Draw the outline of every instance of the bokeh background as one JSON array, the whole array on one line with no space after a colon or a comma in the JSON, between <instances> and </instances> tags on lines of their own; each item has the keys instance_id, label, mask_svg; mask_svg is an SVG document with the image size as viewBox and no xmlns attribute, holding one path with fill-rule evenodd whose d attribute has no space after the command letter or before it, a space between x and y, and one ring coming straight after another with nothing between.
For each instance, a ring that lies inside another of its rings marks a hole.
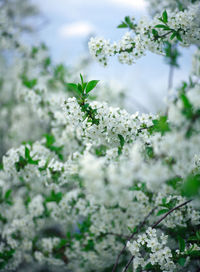
<instances>
[{"instance_id":1,"label":"bokeh background","mask_svg":"<svg viewBox=\"0 0 200 272\"><path fill-rule=\"evenodd\" d=\"M89 57L88 42L89 37L94 36L101 36L111 40L119 40L121 36L125 33L126 29L117 29L117 25L121 22L126 15L133 16L137 19L143 16L148 16L148 0L79 0L32 0L33 4L38 6L41 13L41 18L40 22L33 22L37 30L34 37L34 42L43 40L49 47L52 57L55 62L62 62L69 66L74 65L81 59ZM127 106L130 111L162 111L165 107L164 101L167 94L167 90L169 69L162 56L156 55L148 52L146 56L138 60L137 63L131 66L119 64L116 58L111 59L109 65L105 68L101 66L93 61L87 69L87 75L93 79L100 79L102 84L110 80L117 81L116 85L121 85L127 89ZM179 63L181 68L175 70L173 84L174 89L183 80L187 77L191 69L191 56L195 50L192 46L191 48L182 48ZM84 74L85 71L79 71Z\"/></svg>"}]
</instances>

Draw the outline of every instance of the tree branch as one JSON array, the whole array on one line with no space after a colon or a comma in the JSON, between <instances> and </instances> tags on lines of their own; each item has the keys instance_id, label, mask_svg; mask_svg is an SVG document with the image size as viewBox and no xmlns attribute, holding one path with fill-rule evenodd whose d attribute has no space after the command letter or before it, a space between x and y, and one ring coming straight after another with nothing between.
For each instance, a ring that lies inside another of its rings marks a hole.
<instances>
[{"instance_id":1,"label":"tree branch","mask_svg":"<svg viewBox=\"0 0 200 272\"><path fill-rule=\"evenodd\" d=\"M115 272L120 258L124 251L125 251L127 242L131 240L134 236L136 233L137 232L135 232L131 234L127 240L124 246L118 255L116 259L116 261L112 270L112 272ZM138 229L142 227L143 227L143 226L146 222L146 221L154 211L156 208L153 208L150 212L144 219L139 226ZM132 263L132 260L131 261Z\"/></svg>"},{"instance_id":2,"label":"tree branch","mask_svg":"<svg viewBox=\"0 0 200 272\"><path fill-rule=\"evenodd\" d=\"M187 201L186 201L183 203L173 208L168 212L161 218L155 223L152 225L152 228L156 228L158 224L159 224L170 214L174 211L184 206L193 200L189 200ZM133 260L134 258L134 257L133 255L127 264L124 270L122 271L125 272L126 272L129 266Z\"/></svg>"},{"instance_id":3,"label":"tree branch","mask_svg":"<svg viewBox=\"0 0 200 272\"><path fill-rule=\"evenodd\" d=\"M170 214L174 211L184 206L193 200L189 200L187 201L186 201L183 203L173 208L168 212L160 219L151 227L154 228L160 223Z\"/></svg>"}]
</instances>

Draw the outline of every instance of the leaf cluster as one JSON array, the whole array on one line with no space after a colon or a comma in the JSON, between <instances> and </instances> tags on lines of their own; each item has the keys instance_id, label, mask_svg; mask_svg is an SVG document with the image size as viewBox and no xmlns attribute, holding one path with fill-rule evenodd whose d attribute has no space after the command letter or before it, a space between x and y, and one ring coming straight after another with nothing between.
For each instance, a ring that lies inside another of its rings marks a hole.
<instances>
[{"instance_id":1,"label":"leaf cluster","mask_svg":"<svg viewBox=\"0 0 200 272\"><path fill-rule=\"evenodd\" d=\"M135 29L137 25L138 24L135 24L133 20L131 20L130 16L125 16L124 20L121 22L122 23L118 25L117 28L128 28L134 30L135 30Z\"/></svg>"},{"instance_id":2,"label":"leaf cluster","mask_svg":"<svg viewBox=\"0 0 200 272\"><path fill-rule=\"evenodd\" d=\"M30 151L28 147L25 147L25 153L24 157L20 155L19 157L19 161L15 163L16 170L19 172L20 170L25 168L26 165L30 164L34 165L38 165L39 160L34 160L30 155Z\"/></svg>"},{"instance_id":3,"label":"leaf cluster","mask_svg":"<svg viewBox=\"0 0 200 272\"><path fill-rule=\"evenodd\" d=\"M67 86L75 91L78 97L78 102L81 108L81 109L85 114L84 118L86 119L87 117L87 121L97 125L99 124L99 119L96 118L96 109L92 109L92 108L88 102L87 104L87 98L89 97L89 93L95 88L99 81L100 80L94 80L87 82L86 83L83 79L83 77L81 73L80 76L81 82L77 84L73 83L68 83Z\"/></svg>"},{"instance_id":4,"label":"leaf cluster","mask_svg":"<svg viewBox=\"0 0 200 272\"><path fill-rule=\"evenodd\" d=\"M160 38L162 39L166 36L170 34L171 34L170 39L171 40L173 40L175 37L178 41L182 42L182 38L180 34L180 32L182 29L180 28L177 30L170 28L168 24L168 15L166 9L162 14L162 15L159 19L161 22L161 24L156 24L152 30L152 35L153 33L154 37L156 40ZM161 35L159 35L158 31L155 29L163 29L164 31L168 31L165 34Z\"/></svg>"}]
</instances>

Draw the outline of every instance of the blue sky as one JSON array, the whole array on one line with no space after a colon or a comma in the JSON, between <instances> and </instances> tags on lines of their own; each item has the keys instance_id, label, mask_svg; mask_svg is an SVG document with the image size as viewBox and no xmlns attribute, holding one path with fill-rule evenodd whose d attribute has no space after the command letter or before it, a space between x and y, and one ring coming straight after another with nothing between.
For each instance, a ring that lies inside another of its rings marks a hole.
<instances>
[{"instance_id":1,"label":"blue sky","mask_svg":"<svg viewBox=\"0 0 200 272\"><path fill-rule=\"evenodd\" d=\"M145 0L33 0L34 3L38 5L43 15L46 20L46 24L42 27L38 34L38 39L44 41L49 47L54 60L57 62L63 62L69 65L77 62L79 58L89 53L87 46L87 40L89 35L100 36L113 40L119 40L125 30L115 28L125 16L128 15L138 18L147 14L147 5ZM131 66L119 64L116 59L111 59L109 66L105 68L96 63L92 64L90 68L87 72L90 78L100 79L103 82L113 79L117 80L128 89L129 100L128 107L132 110L138 110L137 106L133 105L133 98L150 110L161 110L164 104L162 103L167 90L168 72L169 68L164 62L162 56L158 56L154 54L148 53L148 55L137 61L137 63ZM187 79L187 76L191 69L191 56L195 48L181 50L182 56L180 59L181 69L175 71L174 84L176 87L182 79Z\"/></svg>"}]
</instances>

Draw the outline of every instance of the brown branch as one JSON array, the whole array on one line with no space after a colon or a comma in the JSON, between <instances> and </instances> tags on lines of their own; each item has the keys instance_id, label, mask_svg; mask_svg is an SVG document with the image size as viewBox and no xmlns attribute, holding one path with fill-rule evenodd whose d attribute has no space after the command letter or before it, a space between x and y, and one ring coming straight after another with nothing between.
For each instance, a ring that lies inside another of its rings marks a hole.
<instances>
[{"instance_id":1,"label":"brown branch","mask_svg":"<svg viewBox=\"0 0 200 272\"><path fill-rule=\"evenodd\" d=\"M152 228L156 228L158 224L159 224L170 214L174 211L184 206L193 200L188 200L183 203L173 208L162 217L155 223L152 225ZM134 258L134 257L133 255L127 264L124 270L122 271L125 272L126 272L129 266Z\"/></svg>"},{"instance_id":2,"label":"brown branch","mask_svg":"<svg viewBox=\"0 0 200 272\"><path fill-rule=\"evenodd\" d=\"M186 201L183 203L175 207L168 212L160 219L151 227L154 228L160 223L170 214L174 211L182 207L192 201L193 200L189 200L187 201Z\"/></svg>"},{"instance_id":3,"label":"brown branch","mask_svg":"<svg viewBox=\"0 0 200 272\"><path fill-rule=\"evenodd\" d=\"M136 233L137 232L135 232L131 234L127 240L124 246L118 255L116 259L116 261L112 270L112 272L115 272L120 258L124 251L125 251L127 242L131 240L134 236ZM143 227L143 226L146 222L146 221L149 217L154 211L156 208L153 208L150 212L144 219L139 226L138 229L142 227ZM131 261L132 263L132 260Z\"/></svg>"},{"instance_id":4,"label":"brown branch","mask_svg":"<svg viewBox=\"0 0 200 272\"><path fill-rule=\"evenodd\" d=\"M125 270L124 268L123 272L127 271L127 270L129 266L132 262L134 258L134 256L132 256L129 261L126 265Z\"/></svg>"}]
</instances>

